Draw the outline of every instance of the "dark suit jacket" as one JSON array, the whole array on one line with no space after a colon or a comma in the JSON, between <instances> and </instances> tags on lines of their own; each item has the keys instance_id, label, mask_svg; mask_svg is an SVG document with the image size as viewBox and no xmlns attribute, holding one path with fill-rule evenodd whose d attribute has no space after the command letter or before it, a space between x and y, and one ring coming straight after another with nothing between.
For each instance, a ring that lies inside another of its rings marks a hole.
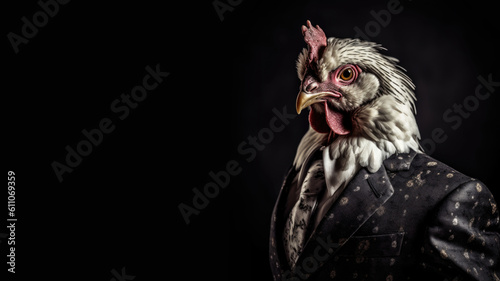
<instances>
[{"instance_id":1,"label":"dark suit jacket","mask_svg":"<svg viewBox=\"0 0 500 281\"><path fill-rule=\"evenodd\" d=\"M272 215L270 242L270 263L275 280L412 280L427 281L478 280L482 281L499 280L500 228L498 208L492 195L484 184L458 172L425 154L413 152L391 156L375 174L362 168L354 177L330 209L304 246L303 252L299 257L295 270L291 271L284 255L282 235L285 219L283 210L290 184L297 172L292 168L286 177Z\"/></svg>"}]
</instances>

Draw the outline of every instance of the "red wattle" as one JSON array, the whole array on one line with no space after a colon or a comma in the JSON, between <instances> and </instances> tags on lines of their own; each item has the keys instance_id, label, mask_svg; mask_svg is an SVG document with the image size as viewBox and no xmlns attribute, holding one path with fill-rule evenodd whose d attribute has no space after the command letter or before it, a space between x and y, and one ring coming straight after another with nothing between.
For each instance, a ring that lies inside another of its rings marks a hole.
<instances>
[{"instance_id":1,"label":"red wattle","mask_svg":"<svg viewBox=\"0 0 500 281\"><path fill-rule=\"evenodd\" d=\"M347 115L338 111L332 109L328 106L327 101L324 101L324 112L319 112L311 108L309 116L309 121L312 128L319 133L328 133L332 130L335 134L342 135L347 135L352 131L348 128L350 123Z\"/></svg>"}]
</instances>

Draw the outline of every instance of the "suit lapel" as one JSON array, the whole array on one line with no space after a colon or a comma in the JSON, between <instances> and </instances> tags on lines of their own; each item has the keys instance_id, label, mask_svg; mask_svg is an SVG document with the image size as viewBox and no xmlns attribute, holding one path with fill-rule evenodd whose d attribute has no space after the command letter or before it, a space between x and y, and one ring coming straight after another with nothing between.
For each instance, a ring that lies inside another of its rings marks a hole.
<instances>
[{"instance_id":1,"label":"suit lapel","mask_svg":"<svg viewBox=\"0 0 500 281\"><path fill-rule=\"evenodd\" d=\"M365 169L361 169L351 181L324 217L305 245L304 249L297 262L295 267L294 274L306 275L302 277L308 277L308 273L315 272L323 263L334 255L342 246L394 193L394 190L387 175L384 165L375 173L371 174Z\"/></svg>"},{"instance_id":2,"label":"suit lapel","mask_svg":"<svg viewBox=\"0 0 500 281\"><path fill-rule=\"evenodd\" d=\"M297 173L293 167L290 168L280 189L273 211L271 219L270 232L270 242L269 246L270 262L272 272L275 280L280 280L284 269L288 267L288 264L284 255L282 234L284 226L284 220L282 217L284 210L286 201L287 189L290 185Z\"/></svg>"}]
</instances>

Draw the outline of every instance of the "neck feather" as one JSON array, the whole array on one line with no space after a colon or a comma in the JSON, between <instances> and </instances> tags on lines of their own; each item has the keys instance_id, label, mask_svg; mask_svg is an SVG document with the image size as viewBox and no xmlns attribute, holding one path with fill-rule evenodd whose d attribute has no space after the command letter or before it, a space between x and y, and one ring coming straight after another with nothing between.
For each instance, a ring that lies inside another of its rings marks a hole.
<instances>
[{"instance_id":1,"label":"neck feather","mask_svg":"<svg viewBox=\"0 0 500 281\"><path fill-rule=\"evenodd\" d=\"M384 95L370 103L359 108L352 113L353 130L351 134L343 136L337 136L328 146L330 157L323 161L331 161L335 171L344 171L353 167L365 167L371 172L376 172L380 167L383 161L393 154L398 153L407 153L412 149L421 152L418 142L420 135L411 106L401 103L389 95ZM310 127L298 147L293 166L298 170L310 154L322 147L327 142L328 134L319 134Z\"/></svg>"}]
</instances>

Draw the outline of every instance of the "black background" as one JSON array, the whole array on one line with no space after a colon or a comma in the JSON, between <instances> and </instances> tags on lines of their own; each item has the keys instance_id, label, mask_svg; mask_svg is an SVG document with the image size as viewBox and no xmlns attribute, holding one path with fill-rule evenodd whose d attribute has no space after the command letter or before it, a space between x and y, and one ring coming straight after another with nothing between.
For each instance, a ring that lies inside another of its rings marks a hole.
<instances>
[{"instance_id":1,"label":"black background","mask_svg":"<svg viewBox=\"0 0 500 281\"><path fill-rule=\"evenodd\" d=\"M376 18L371 14L387 8L388 1L261 1L246 0L224 13L222 22L211 1L163 3L150 1L112 3L73 1L61 6L57 14L15 53L7 37L8 32L21 33L23 15L29 19L42 8L34 1L18 1L3 9L4 27L4 103L6 125L4 133L7 169L16 172L16 277L33 276L55 280L112 280L112 269L135 276L135 280L205 279L230 280L271 280L267 253L270 216L283 176L293 159L296 147L308 126L306 114L302 114L274 136L251 161L236 148L268 126L275 109L294 113L294 104L299 85L294 63L304 44L299 28L308 19L322 27L328 36L355 37L354 26L363 29ZM392 15L390 21L370 38L388 48L387 54L398 58L416 85L418 122L423 140L429 138L434 128L442 128L448 139L437 146L431 155L466 174L482 180L499 199L500 193L495 179L498 172L498 88L454 129L443 117L444 112L474 95L479 76L500 82L498 49L499 26L493 2L481 1L465 2L401 1L402 12ZM64 164L67 145L74 147L85 138L80 131L95 129L103 118L111 118L116 128L70 173L65 173L60 184L51 166L54 160ZM180 203L192 205L193 187L201 190L211 179L208 173L223 171L230 160L238 162L241 172L197 215L192 215L187 226L178 208ZM155 68L171 74L121 121L110 109L111 102L141 83L148 65ZM4 261L8 247L3 238L0 247Z\"/></svg>"}]
</instances>

